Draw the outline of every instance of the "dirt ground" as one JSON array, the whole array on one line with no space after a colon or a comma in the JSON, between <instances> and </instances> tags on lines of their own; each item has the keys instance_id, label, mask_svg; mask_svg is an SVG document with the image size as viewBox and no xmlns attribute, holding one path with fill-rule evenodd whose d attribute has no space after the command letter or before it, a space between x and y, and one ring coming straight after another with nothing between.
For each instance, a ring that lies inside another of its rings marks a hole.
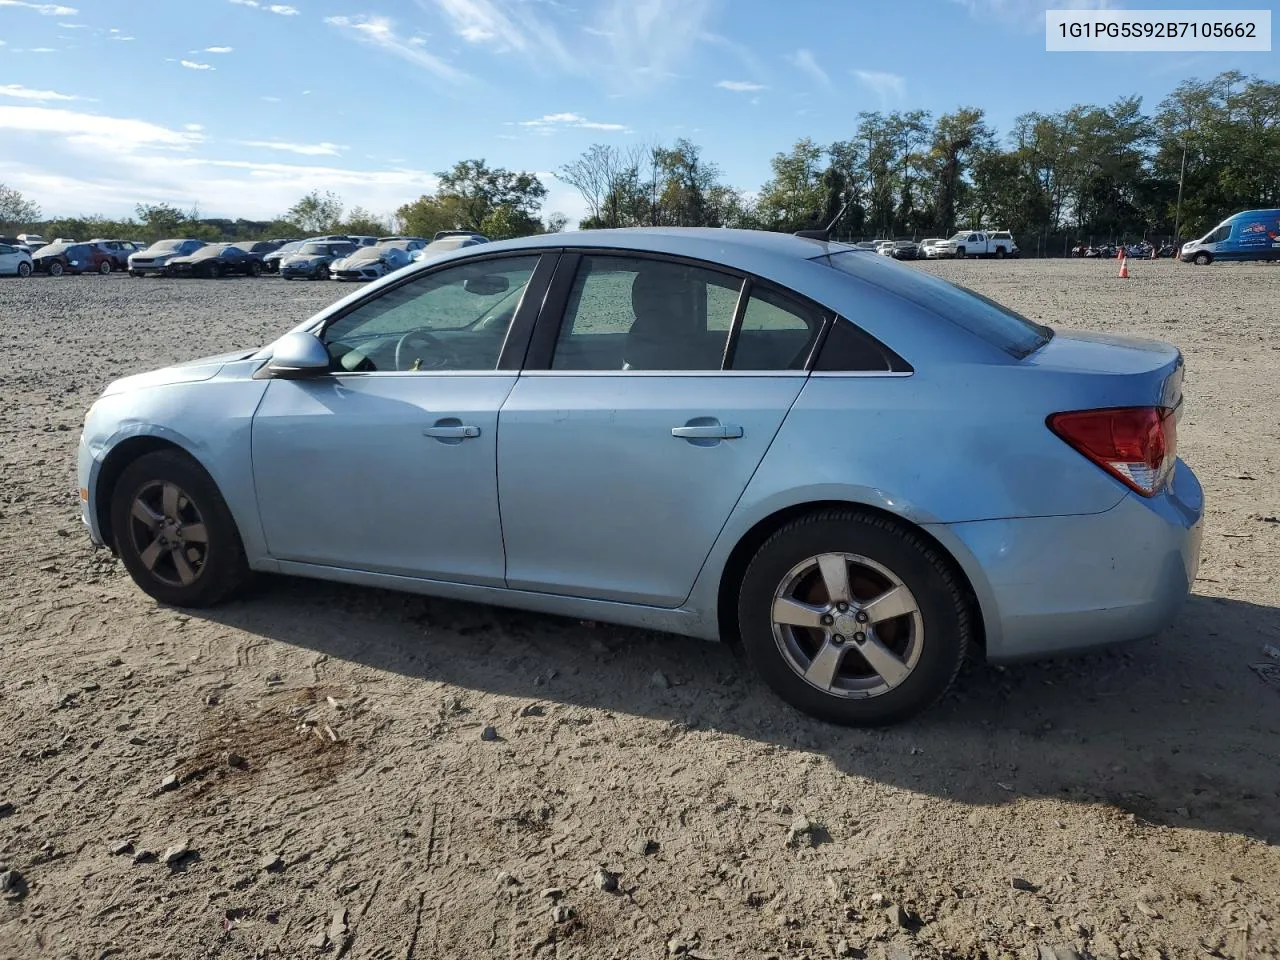
<instances>
[{"instance_id":1,"label":"dirt ground","mask_svg":"<svg viewBox=\"0 0 1280 960\"><path fill-rule=\"evenodd\" d=\"M1188 363L1180 450L1207 487L1208 519L1196 597L1161 638L1076 660L1002 668L971 664L948 699L919 721L884 732L843 731L802 717L778 702L727 649L680 638L344 586L262 577L247 597L205 614L162 608L138 592L107 552L92 550L79 522L73 467L82 414L111 377L267 341L350 288L273 279L208 282L96 277L0 281L0 870L0 959L23 958L663 958L1025 958L1042 946L1073 945L1100 958L1278 957L1280 948L1280 663L1262 650L1280 643L1280 266L1135 263L1126 282L1109 261L988 262L924 265L1053 325L1151 335L1180 344Z\"/></svg>"}]
</instances>

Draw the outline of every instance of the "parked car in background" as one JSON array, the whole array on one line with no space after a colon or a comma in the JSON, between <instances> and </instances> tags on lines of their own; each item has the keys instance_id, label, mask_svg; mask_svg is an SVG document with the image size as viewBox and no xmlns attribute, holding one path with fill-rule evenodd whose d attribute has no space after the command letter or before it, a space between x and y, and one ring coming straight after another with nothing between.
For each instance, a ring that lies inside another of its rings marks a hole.
<instances>
[{"instance_id":1,"label":"parked car in background","mask_svg":"<svg viewBox=\"0 0 1280 960\"><path fill-rule=\"evenodd\" d=\"M423 247L412 251L411 259L416 262L441 254L489 242L488 238L482 235L466 232L443 231Z\"/></svg>"},{"instance_id":2,"label":"parked car in background","mask_svg":"<svg viewBox=\"0 0 1280 960\"><path fill-rule=\"evenodd\" d=\"M1280 259L1280 209L1246 210L1228 218L1202 238L1185 243L1178 254L1183 262L1206 265L1216 260L1261 260L1272 261Z\"/></svg>"},{"instance_id":3,"label":"parked car in background","mask_svg":"<svg viewBox=\"0 0 1280 960\"><path fill-rule=\"evenodd\" d=\"M91 273L110 274L115 267L111 254L106 250L94 244L87 243L55 241L38 250L33 256L33 267L36 272L47 273L52 276L60 276L66 273L76 274Z\"/></svg>"},{"instance_id":4,"label":"parked car in background","mask_svg":"<svg viewBox=\"0 0 1280 960\"><path fill-rule=\"evenodd\" d=\"M367 247L360 247L347 256L333 261L327 266L332 279L343 281L363 281L374 280L409 265L411 261L411 253L401 242L386 242Z\"/></svg>"},{"instance_id":5,"label":"parked car in background","mask_svg":"<svg viewBox=\"0 0 1280 960\"><path fill-rule=\"evenodd\" d=\"M165 276L216 279L230 275L260 276L263 271L261 256L247 252L231 242L207 245L188 255L173 258L167 265Z\"/></svg>"},{"instance_id":6,"label":"parked car in background","mask_svg":"<svg viewBox=\"0 0 1280 960\"><path fill-rule=\"evenodd\" d=\"M168 264L173 258L190 255L205 245L205 241L193 238L174 238L157 241L146 248L129 256L127 266L131 276L140 277L149 275L162 276L165 272Z\"/></svg>"},{"instance_id":7,"label":"parked car in background","mask_svg":"<svg viewBox=\"0 0 1280 960\"><path fill-rule=\"evenodd\" d=\"M894 241L890 240L880 240L875 242L875 250L877 254L885 256L891 256Z\"/></svg>"},{"instance_id":8,"label":"parked car in background","mask_svg":"<svg viewBox=\"0 0 1280 960\"><path fill-rule=\"evenodd\" d=\"M942 238L926 238L920 242L919 249L919 257L926 259L937 259L936 245L942 241Z\"/></svg>"},{"instance_id":9,"label":"parked car in background","mask_svg":"<svg viewBox=\"0 0 1280 960\"><path fill-rule=\"evenodd\" d=\"M349 240L356 246L370 246L375 245L378 241L377 236L361 235L350 235Z\"/></svg>"},{"instance_id":10,"label":"parked car in background","mask_svg":"<svg viewBox=\"0 0 1280 960\"><path fill-rule=\"evenodd\" d=\"M425 247L429 241L422 237L416 236L390 236L378 238L377 242L379 245L384 244L397 244L411 252Z\"/></svg>"},{"instance_id":11,"label":"parked car in background","mask_svg":"<svg viewBox=\"0 0 1280 960\"><path fill-rule=\"evenodd\" d=\"M32 255L24 246L0 241L0 275L14 275L25 278L30 276L33 271Z\"/></svg>"},{"instance_id":12,"label":"parked car in background","mask_svg":"<svg viewBox=\"0 0 1280 960\"><path fill-rule=\"evenodd\" d=\"M113 270L127 271L129 257L143 248L132 241L117 240L97 238L87 241L97 246L105 252L111 261Z\"/></svg>"},{"instance_id":13,"label":"parked car in background","mask_svg":"<svg viewBox=\"0 0 1280 960\"><path fill-rule=\"evenodd\" d=\"M1155 258L1173 258L1177 256L1178 252L1178 248L1171 243L1164 243L1155 251Z\"/></svg>"},{"instance_id":14,"label":"parked car in background","mask_svg":"<svg viewBox=\"0 0 1280 960\"><path fill-rule=\"evenodd\" d=\"M24 233L18 235L17 239L22 245L26 246L29 251L33 253L38 249L48 244L41 235L33 234L28 234Z\"/></svg>"},{"instance_id":15,"label":"parked car in background","mask_svg":"<svg viewBox=\"0 0 1280 960\"><path fill-rule=\"evenodd\" d=\"M349 241L308 241L280 261L279 272L284 279L313 279L326 280L330 278L330 265L336 260L354 254L359 248Z\"/></svg>"},{"instance_id":16,"label":"parked car in background","mask_svg":"<svg viewBox=\"0 0 1280 960\"><path fill-rule=\"evenodd\" d=\"M1006 231L987 232L983 231L962 231L955 234L950 238L936 245L938 256L953 256L957 258L976 257L992 257L1001 258L1018 255L1018 250L1010 233Z\"/></svg>"},{"instance_id":17,"label":"parked car in background","mask_svg":"<svg viewBox=\"0 0 1280 960\"><path fill-rule=\"evenodd\" d=\"M1155 251L1151 244L1144 242L1137 243L1128 245L1125 256L1130 259L1152 259Z\"/></svg>"},{"instance_id":18,"label":"parked car in background","mask_svg":"<svg viewBox=\"0 0 1280 960\"><path fill-rule=\"evenodd\" d=\"M893 258L900 260L912 260L917 259L919 252L919 245L913 241L902 240L893 242L890 254Z\"/></svg>"},{"instance_id":19,"label":"parked car in background","mask_svg":"<svg viewBox=\"0 0 1280 960\"><path fill-rule=\"evenodd\" d=\"M274 250L266 254L262 257L264 273L278 273L282 260L297 251L307 241L299 240L285 242Z\"/></svg>"},{"instance_id":20,"label":"parked car in background","mask_svg":"<svg viewBox=\"0 0 1280 960\"><path fill-rule=\"evenodd\" d=\"M278 249L284 244L273 240L255 241L244 240L242 241L231 241L237 248L246 253L255 256L260 260L268 254Z\"/></svg>"},{"instance_id":21,"label":"parked car in background","mask_svg":"<svg viewBox=\"0 0 1280 960\"><path fill-rule=\"evenodd\" d=\"M84 521L94 541L112 546L138 587L167 607L206 607L236 594L252 569L384 587L741 643L746 659L786 702L831 722L860 725L900 722L942 698L971 652L996 662L1054 654L1152 635L1177 619L1197 575L1205 499L1193 471L1176 456L1185 359L1176 347L1156 341L1049 328L936 276L843 245L768 232L715 229L584 230L503 241L406 269L328 307L256 352L241 351L114 381L85 415L76 468ZM858 442L832 442L859 424ZM477 645L475 657L505 655Z\"/></svg>"}]
</instances>

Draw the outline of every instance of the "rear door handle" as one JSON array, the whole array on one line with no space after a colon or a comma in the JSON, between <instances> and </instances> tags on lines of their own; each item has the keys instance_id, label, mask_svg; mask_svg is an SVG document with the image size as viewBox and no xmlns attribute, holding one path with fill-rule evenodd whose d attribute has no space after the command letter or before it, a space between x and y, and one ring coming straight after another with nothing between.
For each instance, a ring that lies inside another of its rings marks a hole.
<instances>
[{"instance_id":1,"label":"rear door handle","mask_svg":"<svg viewBox=\"0 0 1280 960\"><path fill-rule=\"evenodd\" d=\"M449 439L458 440L480 436L480 428L474 425L456 424L442 425L438 424L424 429L424 436L445 440Z\"/></svg>"},{"instance_id":2,"label":"rear door handle","mask_svg":"<svg viewBox=\"0 0 1280 960\"><path fill-rule=\"evenodd\" d=\"M702 439L727 439L742 438L744 429L740 426L720 424L687 425L671 428L672 437L689 440Z\"/></svg>"}]
</instances>

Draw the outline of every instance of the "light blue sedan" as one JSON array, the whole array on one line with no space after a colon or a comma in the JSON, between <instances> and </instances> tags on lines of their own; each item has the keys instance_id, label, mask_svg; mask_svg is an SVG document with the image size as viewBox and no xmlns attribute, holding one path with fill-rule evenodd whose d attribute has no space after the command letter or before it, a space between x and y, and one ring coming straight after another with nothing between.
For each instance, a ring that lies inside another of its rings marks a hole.
<instances>
[{"instance_id":1,"label":"light blue sedan","mask_svg":"<svg viewBox=\"0 0 1280 960\"><path fill-rule=\"evenodd\" d=\"M200 360L113 382L88 412L79 451L79 485L91 538L114 549L140 587L162 603L198 608L225 599L256 569L497 604L734 642L784 700L830 722L865 725L898 721L930 705L948 689L970 647L997 661L1051 654L1149 635L1169 624L1188 593L1198 562L1204 500L1197 478L1175 454L1184 363L1178 349L1158 342L1051 330L969 291L873 253L811 237L727 230L646 229L558 234L485 244L413 265L353 293L263 349Z\"/></svg>"}]
</instances>

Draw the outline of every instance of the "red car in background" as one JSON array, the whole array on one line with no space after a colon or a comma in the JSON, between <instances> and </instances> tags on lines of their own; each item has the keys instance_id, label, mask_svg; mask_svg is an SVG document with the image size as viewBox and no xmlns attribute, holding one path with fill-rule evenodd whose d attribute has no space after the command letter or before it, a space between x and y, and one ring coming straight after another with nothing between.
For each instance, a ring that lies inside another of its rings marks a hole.
<instances>
[{"instance_id":1,"label":"red car in background","mask_svg":"<svg viewBox=\"0 0 1280 960\"><path fill-rule=\"evenodd\" d=\"M52 276L60 276L65 273L78 274L94 272L105 275L111 273L115 266L113 252L96 243L76 242L54 242L41 248L33 254L33 266L36 272L46 273Z\"/></svg>"}]
</instances>

